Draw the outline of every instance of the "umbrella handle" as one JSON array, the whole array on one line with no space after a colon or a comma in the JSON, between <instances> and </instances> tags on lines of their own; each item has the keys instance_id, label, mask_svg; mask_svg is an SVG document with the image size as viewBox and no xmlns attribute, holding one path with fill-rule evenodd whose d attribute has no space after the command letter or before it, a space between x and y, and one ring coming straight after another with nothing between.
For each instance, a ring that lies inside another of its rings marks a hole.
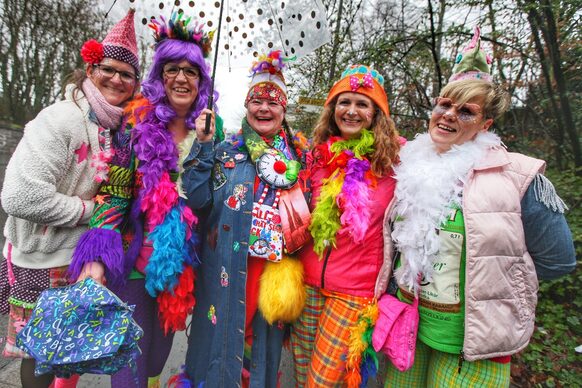
<instances>
[{"instance_id":1,"label":"umbrella handle","mask_svg":"<svg viewBox=\"0 0 582 388\"><path fill-rule=\"evenodd\" d=\"M204 135L208 135L210 132L211 118L211 114L207 112L206 117L205 124ZM212 110L213 102L213 95L214 89L212 84L211 90L211 94L208 100L208 104L207 108Z\"/></svg>"},{"instance_id":2,"label":"umbrella handle","mask_svg":"<svg viewBox=\"0 0 582 388\"><path fill-rule=\"evenodd\" d=\"M216 39L216 48L214 56L213 67L212 72L210 93L208 101L208 109L212 110L213 106L214 85L215 79L217 62L220 38L221 29L223 12L224 6L224 0L221 0L220 4L220 8L218 26L217 34ZM204 133L207 136L210 132L210 125L211 115L207 113L206 118Z\"/></svg>"}]
</instances>

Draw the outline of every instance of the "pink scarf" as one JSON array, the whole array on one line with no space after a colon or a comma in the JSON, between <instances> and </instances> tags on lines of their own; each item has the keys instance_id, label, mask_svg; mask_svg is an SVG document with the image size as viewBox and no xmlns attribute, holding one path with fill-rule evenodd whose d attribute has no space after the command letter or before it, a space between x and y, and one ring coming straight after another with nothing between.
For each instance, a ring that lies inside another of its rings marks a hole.
<instances>
[{"instance_id":1,"label":"pink scarf","mask_svg":"<svg viewBox=\"0 0 582 388\"><path fill-rule=\"evenodd\" d=\"M99 123L102 127L110 129L117 129L120 124L123 112L123 108L109 104L99 90L88 77L83 83L82 88L85 95L90 105L97 117Z\"/></svg>"}]
</instances>

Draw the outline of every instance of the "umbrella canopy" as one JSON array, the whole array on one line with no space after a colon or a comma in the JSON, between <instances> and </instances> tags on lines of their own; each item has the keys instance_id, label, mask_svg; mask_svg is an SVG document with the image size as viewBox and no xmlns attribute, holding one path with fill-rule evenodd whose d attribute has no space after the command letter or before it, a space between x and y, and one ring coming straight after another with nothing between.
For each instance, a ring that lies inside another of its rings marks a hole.
<instances>
[{"instance_id":1,"label":"umbrella canopy","mask_svg":"<svg viewBox=\"0 0 582 388\"><path fill-rule=\"evenodd\" d=\"M97 374L112 374L127 366L135 367L135 361L141 352L136 342L143 336L143 331L132 318L133 306L128 306L109 290L89 277L81 282L66 287L46 289L41 295L29 321L17 336L16 344L36 360L36 375L52 373L59 377L68 377L72 374L92 373Z\"/></svg>"},{"instance_id":2,"label":"umbrella canopy","mask_svg":"<svg viewBox=\"0 0 582 388\"><path fill-rule=\"evenodd\" d=\"M252 62L253 56L273 50L282 50L285 56L301 58L331 40L331 34L327 26L325 8L320 0L230 0L224 2L223 21L220 33L221 37L218 53L221 64L226 60L246 68ZM183 11L187 16L191 16L199 23L204 24L207 29L218 29L221 0L170 0L153 2L146 0L124 0L116 11L123 14L130 6L136 8L136 22L138 31L149 35L145 27L151 18L160 14L168 16L174 11Z\"/></svg>"}]
</instances>

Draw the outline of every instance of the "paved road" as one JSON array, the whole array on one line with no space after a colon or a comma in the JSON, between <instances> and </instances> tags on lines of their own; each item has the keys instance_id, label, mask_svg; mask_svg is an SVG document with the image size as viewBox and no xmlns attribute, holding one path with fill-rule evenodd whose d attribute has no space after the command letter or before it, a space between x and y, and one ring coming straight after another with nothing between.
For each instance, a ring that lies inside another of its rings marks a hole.
<instances>
[{"instance_id":1,"label":"paved road","mask_svg":"<svg viewBox=\"0 0 582 388\"><path fill-rule=\"evenodd\" d=\"M179 332L175 336L172 350L161 378L163 386L169 377L179 372L181 367L184 362L187 345L187 339L184 332ZM0 357L0 388L6 388L21 387L19 375L20 361ZM111 388L109 376L93 375L86 374L82 376L79 381L78 388ZM290 388L294 387L291 358L289 352L285 350L283 354L281 368L282 375L281 382L281 388ZM7 317L0 314L0 338L4 339L6 332L6 325ZM372 388L381 387L382 385L376 381L372 381L368 384L368 388Z\"/></svg>"}]
</instances>

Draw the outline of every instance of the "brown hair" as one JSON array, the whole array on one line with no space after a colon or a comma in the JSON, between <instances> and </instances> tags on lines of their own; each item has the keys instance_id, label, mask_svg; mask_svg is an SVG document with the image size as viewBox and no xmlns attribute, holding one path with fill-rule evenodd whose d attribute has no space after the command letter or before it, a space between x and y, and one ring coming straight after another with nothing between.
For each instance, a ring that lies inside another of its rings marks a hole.
<instances>
[{"instance_id":1,"label":"brown hair","mask_svg":"<svg viewBox=\"0 0 582 388\"><path fill-rule=\"evenodd\" d=\"M400 149L399 134L392 119L384 114L374 102L375 112L371 127L375 139L374 144L375 149L370 161L372 171L378 176L382 176L388 173L393 164L397 162L398 154ZM324 143L332 136L340 136L341 134L335 121L334 114L337 97L325 106L315 126L313 133L313 147Z\"/></svg>"},{"instance_id":2,"label":"brown hair","mask_svg":"<svg viewBox=\"0 0 582 388\"><path fill-rule=\"evenodd\" d=\"M461 104L465 103L474 98L482 98L483 102L484 118L496 119L502 115L509 108L510 102L509 94L500 86L487 81L481 80L470 79L468 80L454 81L445 86L441 91L440 96L453 99L456 103Z\"/></svg>"},{"instance_id":3,"label":"brown hair","mask_svg":"<svg viewBox=\"0 0 582 388\"><path fill-rule=\"evenodd\" d=\"M75 86L72 93L73 97L73 101L77 102L78 98L78 92L81 91L82 93L82 85L84 81L88 78L86 72L86 70L82 69L76 69L66 77L61 90L61 94L64 96L67 85L74 84Z\"/></svg>"}]
</instances>

